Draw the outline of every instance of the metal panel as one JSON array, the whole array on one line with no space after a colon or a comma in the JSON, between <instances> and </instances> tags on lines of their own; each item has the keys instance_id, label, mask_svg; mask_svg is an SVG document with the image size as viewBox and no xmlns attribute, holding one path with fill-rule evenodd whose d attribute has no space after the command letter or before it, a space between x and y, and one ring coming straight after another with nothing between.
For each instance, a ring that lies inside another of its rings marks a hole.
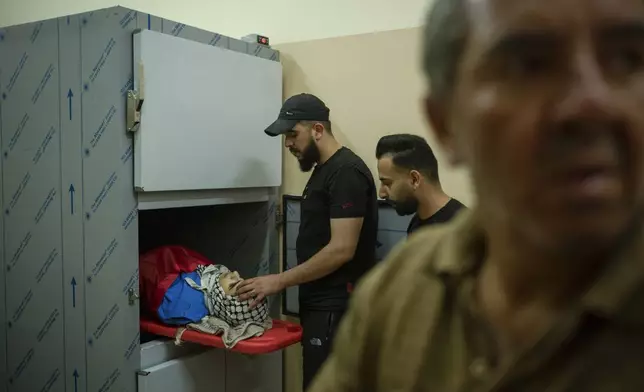
<instances>
[{"instance_id":1,"label":"metal panel","mask_svg":"<svg viewBox=\"0 0 644 392\"><path fill-rule=\"evenodd\" d=\"M255 43L248 43L248 53L253 55L259 57L271 60L278 61L279 59L279 53L269 47Z\"/></svg>"},{"instance_id":2,"label":"metal panel","mask_svg":"<svg viewBox=\"0 0 644 392\"><path fill-rule=\"evenodd\" d=\"M165 19L161 23L161 30L148 27L147 29L156 31L197 42L229 49L238 52L250 54L259 57L275 61L279 61L279 52L272 48L254 43L249 43L238 39L227 37L222 35L186 25L182 23ZM152 20L150 24L152 27Z\"/></svg>"},{"instance_id":3,"label":"metal panel","mask_svg":"<svg viewBox=\"0 0 644 392\"><path fill-rule=\"evenodd\" d=\"M280 351L268 354L252 356L231 352L226 352L226 392L282 392L283 388L282 371L281 372L283 351Z\"/></svg>"},{"instance_id":4,"label":"metal panel","mask_svg":"<svg viewBox=\"0 0 644 392\"><path fill-rule=\"evenodd\" d=\"M185 24L165 19L162 23L162 27L161 32L165 34L171 35L197 42L228 49L229 47L228 42L229 38L220 34L185 25Z\"/></svg>"},{"instance_id":5,"label":"metal panel","mask_svg":"<svg viewBox=\"0 0 644 392\"><path fill-rule=\"evenodd\" d=\"M230 38L229 41L229 49L232 50L243 53L249 53L249 43L241 40Z\"/></svg>"},{"instance_id":6,"label":"metal panel","mask_svg":"<svg viewBox=\"0 0 644 392\"><path fill-rule=\"evenodd\" d=\"M63 318L61 215L61 199L63 195L60 185L60 128L58 90L58 71L57 24L55 19L7 29L3 36L1 56L3 114L2 118L3 200L5 227L12 227L4 232L6 308L7 319L7 364L9 376L9 391L28 391L33 390L64 391L64 357L58 354L64 351Z\"/></svg>"},{"instance_id":7,"label":"metal panel","mask_svg":"<svg viewBox=\"0 0 644 392\"><path fill-rule=\"evenodd\" d=\"M138 392L225 392L225 351L214 349L201 354L186 358L172 360L150 368L145 369L138 375Z\"/></svg>"},{"instance_id":8,"label":"metal panel","mask_svg":"<svg viewBox=\"0 0 644 392\"><path fill-rule=\"evenodd\" d=\"M138 206L139 210L148 210L172 208L192 207L243 203L264 202L269 200L271 188L243 188L241 189L229 189L190 191L172 192L142 192L138 193Z\"/></svg>"},{"instance_id":9,"label":"metal panel","mask_svg":"<svg viewBox=\"0 0 644 392\"><path fill-rule=\"evenodd\" d=\"M83 220L82 201L83 197L82 176L81 112L80 108L81 96L81 76L80 16L71 16L58 19L59 36L58 41L60 56L60 86L58 99L60 103L61 142L62 210L63 246L63 285L65 292L65 312L64 316L65 334L65 361L67 370L65 374L67 391L85 391L86 378L85 335L85 286L83 258Z\"/></svg>"},{"instance_id":10,"label":"metal panel","mask_svg":"<svg viewBox=\"0 0 644 392\"><path fill-rule=\"evenodd\" d=\"M267 233L265 239L263 255L264 255L263 262L260 266L258 275L273 274L280 273L281 270L279 261L280 257L280 244L279 240L280 236L277 218L277 214L279 206L280 194L279 188L274 188L268 203L265 215L265 221ZM272 318L281 318L281 304L280 297L277 296L270 299L270 309L269 313ZM282 363L280 360L280 367Z\"/></svg>"},{"instance_id":11,"label":"metal panel","mask_svg":"<svg viewBox=\"0 0 644 392\"><path fill-rule=\"evenodd\" d=\"M376 250L376 257L377 261L381 261L385 259L392 249L401 241L405 240L407 236L407 228L412 217L413 216L402 216L398 215L393 207L385 202L380 201L379 206L378 246Z\"/></svg>"},{"instance_id":12,"label":"metal panel","mask_svg":"<svg viewBox=\"0 0 644 392\"><path fill-rule=\"evenodd\" d=\"M160 32L193 41L232 50L238 52L245 53L276 61L280 60L279 52L272 48L252 43L248 43L239 39L229 37L216 33L183 24L179 22L167 19L163 19L150 14L139 12L137 17L139 28Z\"/></svg>"},{"instance_id":13,"label":"metal panel","mask_svg":"<svg viewBox=\"0 0 644 392\"><path fill-rule=\"evenodd\" d=\"M137 23L137 13L119 7L81 15L82 93L83 204L86 313L87 381L88 391L135 391L137 381L132 377L140 362L138 308L128 303L128 289L138 287L138 249L136 200L133 189L132 158L132 141L126 134L124 118L126 93L132 84L132 49L131 38Z\"/></svg>"},{"instance_id":14,"label":"metal panel","mask_svg":"<svg viewBox=\"0 0 644 392\"><path fill-rule=\"evenodd\" d=\"M172 360L195 355L211 350L211 348L195 344L183 342L181 345L176 345L174 339L164 339L154 340L141 345L141 362L140 367L144 369L152 367L163 363Z\"/></svg>"},{"instance_id":15,"label":"metal panel","mask_svg":"<svg viewBox=\"0 0 644 392\"><path fill-rule=\"evenodd\" d=\"M6 323L5 290L0 290L0 390L8 390L6 335ZM4 209L3 166L4 159L0 156L0 246L0 275L0 282L5 283L6 255L7 251L4 245L5 241L4 233L5 219ZM6 96L0 96L0 151L4 151L3 136L3 103ZM6 47L4 43L5 32L0 28L0 59L6 55ZM3 62L0 60L0 95L4 91Z\"/></svg>"},{"instance_id":16,"label":"metal panel","mask_svg":"<svg viewBox=\"0 0 644 392\"><path fill-rule=\"evenodd\" d=\"M134 76L136 89L142 89L144 82L145 97L140 128L135 134L135 186L142 191L179 191L242 188L275 187L281 185L281 145L279 139L267 140L261 131L273 121L282 101L282 68L279 63L155 32L144 30L134 38L135 67ZM212 167L227 167L228 170L213 171ZM192 104L185 105L187 98Z\"/></svg>"},{"instance_id":17,"label":"metal panel","mask_svg":"<svg viewBox=\"0 0 644 392\"><path fill-rule=\"evenodd\" d=\"M405 239L407 235L406 230L412 216L399 216L395 211L393 207L383 201L379 201L379 212L376 257L376 261L382 261L387 256L394 246ZM282 261L283 269L286 270L297 266L296 245L300 222L300 206L301 196L283 195L283 206L285 213L283 236L283 248ZM287 315L294 316L299 316L299 310L298 287L291 287L282 294L282 312Z\"/></svg>"},{"instance_id":18,"label":"metal panel","mask_svg":"<svg viewBox=\"0 0 644 392\"><path fill-rule=\"evenodd\" d=\"M148 13L138 12L137 17L138 21L137 22L139 29L146 29L154 31L161 32L163 27L163 19Z\"/></svg>"},{"instance_id":19,"label":"metal panel","mask_svg":"<svg viewBox=\"0 0 644 392\"><path fill-rule=\"evenodd\" d=\"M297 266L296 243L299 231L300 219L300 204L301 196L283 195L284 224L283 238L283 269L284 271ZM299 290L298 285L287 289L282 295L282 312L287 315L295 316L299 316Z\"/></svg>"}]
</instances>

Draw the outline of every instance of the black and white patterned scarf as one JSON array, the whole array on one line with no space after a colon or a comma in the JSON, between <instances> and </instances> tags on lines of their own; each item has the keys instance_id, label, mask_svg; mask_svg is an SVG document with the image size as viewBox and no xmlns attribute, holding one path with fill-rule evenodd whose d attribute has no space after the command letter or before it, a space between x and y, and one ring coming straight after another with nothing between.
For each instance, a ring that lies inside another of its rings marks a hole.
<instances>
[{"instance_id":1,"label":"black and white patterned scarf","mask_svg":"<svg viewBox=\"0 0 644 392\"><path fill-rule=\"evenodd\" d=\"M262 325L266 325L269 320L267 299L265 299L252 309L248 309L252 300L243 301L239 301L237 297L225 293L219 282L219 277L223 274L229 272L229 269L222 265L209 265L207 266L199 266L197 270L201 278L201 286L197 285L193 280L186 278L187 283L192 287L203 292L204 292L206 305L210 315L226 322L232 327L235 327L249 323L254 323Z\"/></svg>"}]
</instances>

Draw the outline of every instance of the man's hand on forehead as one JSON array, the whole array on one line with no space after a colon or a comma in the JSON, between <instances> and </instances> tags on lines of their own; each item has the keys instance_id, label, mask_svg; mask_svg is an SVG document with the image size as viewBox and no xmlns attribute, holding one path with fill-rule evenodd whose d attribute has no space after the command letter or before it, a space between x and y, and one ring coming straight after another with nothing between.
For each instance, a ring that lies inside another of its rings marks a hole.
<instances>
[{"instance_id":1,"label":"man's hand on forehead","mask_svg":"<svg viewBox=\"0 0 644 392\"><path fill-rule=\"evenodd\" d=\"M274 274L248 279L247 279L238 284L236 294L240 301L253 300L248 309L253 309L267 297L279 293L284 289L279 275Z\"/></svg>"}]
</instances>

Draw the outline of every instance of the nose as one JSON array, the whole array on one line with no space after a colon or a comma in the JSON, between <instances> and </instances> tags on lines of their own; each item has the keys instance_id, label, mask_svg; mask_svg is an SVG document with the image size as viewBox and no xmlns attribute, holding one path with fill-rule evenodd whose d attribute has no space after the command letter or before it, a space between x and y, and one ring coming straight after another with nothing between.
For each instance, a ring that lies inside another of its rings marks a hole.
<instances>
[{"instance_id":1,"label":"nose","mask_svg":"<svg viewBox=\"0 0 644 392\"><path fill-rule=\"evenodd\" d=\"M284 144L286 148L291 148L293 145L293 141L288 138L285 138L285 140Z\"/></svg>"},{"instance_id":2,"label":"nose","mask_svg":"<svg viewBox=\"0 0 644 392\"><path fill-rule=\"evenodd\" d=\"M388 197L388 193L386 191L385 187L381 185L379 189L379 197L382 199L386 199Z\"/></svg>"},{"instance_id":3,"label":"nose","mask_svg":"<svg viewBox=\"0 0 644 392\"><path fill-rule=\"evenodd\" d=\"M612 111L611 88L595 54L589 49L579 51L571 61L569 82L565 84L562 96L555 110L557 121L566 123L571 121L578 122L605 120Z\"/></svg>"}]
</instances>

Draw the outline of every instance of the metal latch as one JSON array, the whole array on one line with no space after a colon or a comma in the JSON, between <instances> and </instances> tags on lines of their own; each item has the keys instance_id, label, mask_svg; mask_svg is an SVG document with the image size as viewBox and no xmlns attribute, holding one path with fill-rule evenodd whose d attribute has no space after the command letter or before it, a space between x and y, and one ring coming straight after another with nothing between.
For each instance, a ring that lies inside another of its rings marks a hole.
<instances>
[{"instance_id":1,"label":"metal latch","mask_svg":"<svg viewBox=\"0 0 644 392\"><path fill-rule=\"evenodd\" d=\"M282 208L278 205L277 204L275 211L275 224L277 228L281 227L284 223L284 218L285 220L284 213L282 212Z\"/></svg>"},{"instance_id":2,"label":"metal latch","mask_svg":"<svg viewBox=\"0 0 644 392\"><path fill-rule=\"evenodd\" d=\"M127 124L126 124L128 132L136 132L139 128L141 120L141 111L144 101L137 90L129 90L127 96L127 113L126 118Z\"/></svg>"},{"instance_id":3,"label":"metal latch","mask_svg":"<svg viewBox=\"0 0 644 392\"><path fill-rule=\"evenodd\" d=\"M138 294L134 289L135 288L130 288L128 291L128 299L129 305L134 305L137 300L139 299L139 295Z\"/></svg>"}]
</instances>

